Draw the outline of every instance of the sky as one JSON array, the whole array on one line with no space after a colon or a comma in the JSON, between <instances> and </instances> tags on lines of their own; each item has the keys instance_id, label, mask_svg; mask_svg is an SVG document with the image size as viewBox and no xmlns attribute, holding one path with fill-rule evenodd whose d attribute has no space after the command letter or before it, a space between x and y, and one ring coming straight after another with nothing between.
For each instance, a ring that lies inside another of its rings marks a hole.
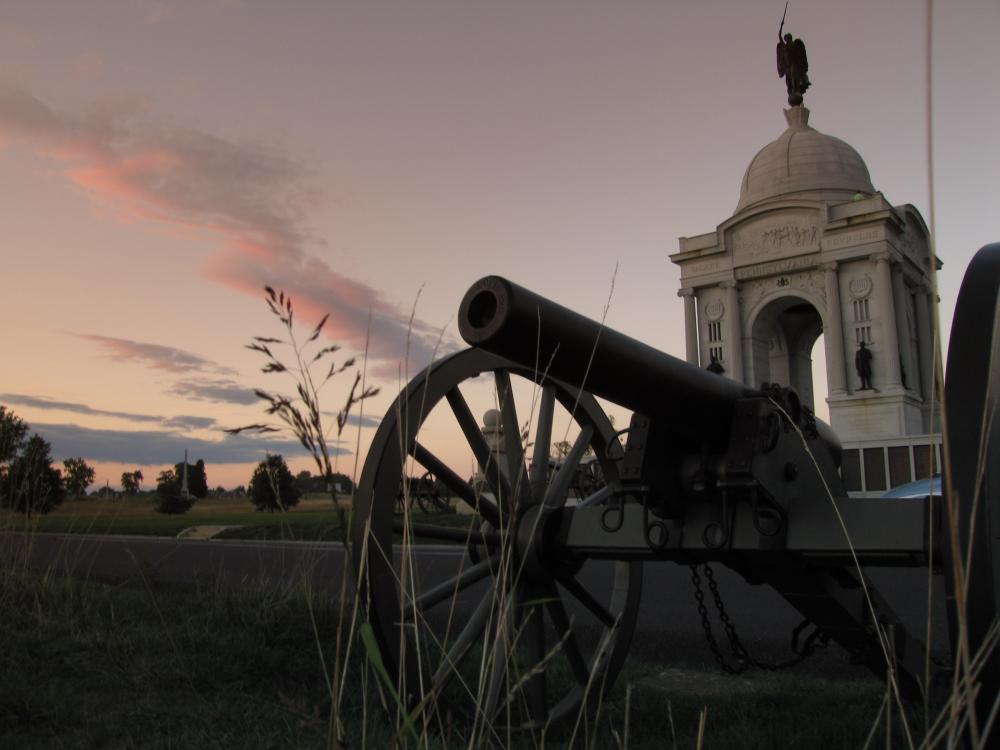
<instances>
[{"instance_id":1,"label":"sky","mask_svg":"<svg viewBox=\"0 0 1000 750\"><path fill-rule=\"evenodd\" d=\"M0 308L6 341L0 360L0 400L51 442L56 459L82 455L97 468L97 484L117 486L121 471L143 466L148 483L159 466L204 457L212 486L244 484L266 450L309 464L290 436L226 438L220 430L265 419L253 388L287 389L245 343L282 332L264 302L264 285L288 292L305 327L329 312L323 342L341 344L336 363L367 351L366 381L382 388L335 446L339 470L353 475L378 420L405 381L438 355L461 348L454 315L470 283L495 272L595 319L608 306L607 324L679 357L684 351L679 273L668 259L681 237L709 232L734 212L744 170L757 151L784 131L785 89L775 70L774 47L783 1L652 2L318 1L192 0L0 0ZM810 64L810 126L848 142L863 155L876 188L895 204L912 203L934 227L939 258L940 317L946 336L962 274L975 249L1000 237L994 175L1000 173L1000 88L991 59L1000 6L995 0L960 0L935 4L929 49L927 5L905 0L792 0L785 29L806 41ZM346 398L353 369L334 378L323 393L324 410L334 414ZM933 194L929 183L928 92L932 104Z\"/></svg>"}]
</instances>

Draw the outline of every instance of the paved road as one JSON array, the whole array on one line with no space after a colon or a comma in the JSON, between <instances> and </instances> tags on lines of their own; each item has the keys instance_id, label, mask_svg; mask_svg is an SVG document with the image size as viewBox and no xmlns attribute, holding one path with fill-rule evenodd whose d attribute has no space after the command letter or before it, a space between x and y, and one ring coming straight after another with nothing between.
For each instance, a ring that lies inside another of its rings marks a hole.
<instances>
[{"instance_id":1,"label":"paved road","mask_svg":"<svg viewBox=\"0 0 1000 750\"><path fill-rule=\"evenodd\" d=\"M0 537L0 556L23 560L26 543L32 569L51 569L102 580L145 576L163 583L194 583L213 587L254 583L293 588L308 579L316 589L335 595L340 590L345 551L336 543L260 542L83 535L37 534L29 539L9 533ZM689 569L672 563L646 563L642 602L633 653L676 658L689 664L711 661L693 596ZM788 635L801 618L769 587L751 586L723 566L717 566L716 575L729 612L750 652L762 658L776 660L787 656ZM923 634L926 620L927 571L902 569L869 571L874 583L914 631ZM421 547L418 556L422 580L443 578L457 567L462 553L456 547ZM943 657L947 652L942 579L935 578L932 651ZM817 659L819 672L829 673L856 669L847 665L839 649L830 649L831 654ZM594 593L607 590L609 576L584 569L584 583Z\"/></svg>"}]
</instances>

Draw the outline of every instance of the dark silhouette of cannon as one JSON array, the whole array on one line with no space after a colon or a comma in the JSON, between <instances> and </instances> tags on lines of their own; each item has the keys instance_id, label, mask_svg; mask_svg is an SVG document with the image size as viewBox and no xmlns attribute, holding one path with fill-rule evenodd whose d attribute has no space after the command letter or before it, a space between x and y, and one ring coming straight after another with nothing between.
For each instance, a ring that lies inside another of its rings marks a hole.
<instances>
[{"instance_id":1,"label":"dark silhouette of cannon","mask_svg":"<svg viewBox=\"0 0 1000 750\"><path fill-rule=\"evenodd\" d=\"M473 348L436 362L412 380L387 413L373 441L355 497L353 542L374 635L400 695L429 712L446 705L450 722L464 711L470 720L530 727L570 717L588 700L606 694L626 655L639 605L643 560L667 560L691 566L710 646L723 669L736 672L756 663L730 628L709 563L725 564L752 583L769 585L803 615L803 625L795 632L796 662L819 642L834 642L908 696L919 695L925 683L926 649L863 574L871 566L930 566L947 574L949 615L958 670L974 668L982 724L1000 684L998 656L976 656L1000 610L1000 418L993 419L1000 396L1000 307L1000 244L982 249L970 266L956 309L947 373L946 485L954 488L950 505L924 498L893 502L849 498L839 474L840 444L832 430L802 405L794 390L770 383L754 389L705 371L614 331L498 276L485 277L470 287L459 307L459 332ZM468 527L421 525L410 530L416 538L465 545L467 554L460 571L444 582L422 589L392 538L404 522L393 514L400 476L411 459L433 474L471 511ZM504 429L502 461L486 444L473 411L489 406L500 410ZM585 498L568 502L570 487L586 454L596 455L602 479ZM732 654L724 655L705 618L703 581L722 613ZM597 397L633 411L627 430L613 429ZM560 436L573 442L555 472L550 470L550 446ZM466 480L470 456L489 488L481 493ZM582 581L585 567L606 579L607 589L591 591ZM968 591L954 584L954 570L962 570ZM464 600L466 615L456 616L455 600ZM953 508L957 523L949 525L947 508Z\"/></svg>"}]
</instances>

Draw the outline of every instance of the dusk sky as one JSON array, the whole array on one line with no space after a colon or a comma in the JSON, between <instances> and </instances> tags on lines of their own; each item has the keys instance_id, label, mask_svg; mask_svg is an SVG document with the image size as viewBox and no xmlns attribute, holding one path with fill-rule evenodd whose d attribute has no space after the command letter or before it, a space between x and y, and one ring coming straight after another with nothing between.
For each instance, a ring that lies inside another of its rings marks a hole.
<instances>
[{"instance_id":1,"label":"dusk sky","mask_svg":"<svg viewBox=\"0 0 1000 750\"><path fill-rule=\"evenodd\" d=\"M784 131L785 87L775 71L775 42L784 2L557 1L267 2L252 0L0 0L0 214L5 344L0 369L0 400L51 442L56 458L81 455L98 467L98 484L117 485L121 471L142 466L149 485L159 467L189 456L207 460L211 485L243 484L266 449L305 459L296 442L225 438L219 430L264 418L251 389L283 385L244 344L254 335L280 334L262 298L265 283L288 292L307 324L330 312L327 330L348 356L361 352L370 325L368 377L384 389L364 410L379 418L405 381L439 353L460 347L454 318L463 292L480 276L498 273L597 319L615 282L607 324L680 357L685 353L678 270L668 259L680 237L708 232L734 212L744 170L757 151ZM927 9L922 2L791 0L785 29L806 40L810 65L810 126L848 142L865 158L874 184L892 204L913 203L931 223L926 119ZM976 248L1000 238L996 177L1000 172L1000 85L992 58L1000 16L997 0L936 2L933 17L934 199L942 325L946 338L962 273ZM344 374L325 393L327 411L339 409L351 380ZM353 474L358 432L352 427L337 467ZM367 415L360 433L361 458L372 433Z\"/></svg>"}]
</instances>

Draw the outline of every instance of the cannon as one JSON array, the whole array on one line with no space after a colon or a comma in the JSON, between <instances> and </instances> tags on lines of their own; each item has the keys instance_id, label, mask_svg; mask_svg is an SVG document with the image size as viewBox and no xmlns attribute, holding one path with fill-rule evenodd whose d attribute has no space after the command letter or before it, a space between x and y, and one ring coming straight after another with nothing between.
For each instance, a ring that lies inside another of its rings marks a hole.
<instances>
[{"instance_id":1,"label":"cannon","mask_svg":"<svg viewBox=\"0 0 1000 750\"><path fill-rule=\"evenodd\" d=\"M385 415L374 437L355 495L352 540L361 589L376 642L400 697L424 711L502 726L541 727L574 715L586 701L606 694L626 658L640 603L643 561L662 560L690 566L696 582L706 579L715 595L710 564L723 564L754 584L768 584L802 615L799 659L817 642L833 642L910 697L925 689L926 647L904 625L863 572L871 566L932 567L949 575L961 568L965 585L948 584L949 618L958 655L978 669L980 713L985 718L1000 683L998 656L975 657L976 648L989 641L1000 604L1000 419L991 419L1000 400L1000 244L981 249L970 266L957 306L947 372L948 451L953 501L945 505L928 498L886 502L848 497L839 472L841 445L831 428L811 414L792 389L766 383L756 390L681 361L497 276L473 283L459 306L459 330L471 348L433 363L409 383ZM466 508L468 522L460 526L417 523L394 513L400 478L415 464L434 474ZM400 536L448 545L462 561L444 581L422 587L424 572ZM500 410L504 448L501 458L487 445L474 414L481 405ZM582 460L593 456L604 482L583 499L568 491ZM728 663L711 634L708 641L722 667L735 672L753 661L727 631L738 659ZM634 413L627 429L614 429L597 399L613 402ZM572 438L568 454L551 472L549 448L557 437ZM465 460L486 479L486 492L472 486ZM587 585L602 579L600 592Z\"/></svg>"}]
</instances>

